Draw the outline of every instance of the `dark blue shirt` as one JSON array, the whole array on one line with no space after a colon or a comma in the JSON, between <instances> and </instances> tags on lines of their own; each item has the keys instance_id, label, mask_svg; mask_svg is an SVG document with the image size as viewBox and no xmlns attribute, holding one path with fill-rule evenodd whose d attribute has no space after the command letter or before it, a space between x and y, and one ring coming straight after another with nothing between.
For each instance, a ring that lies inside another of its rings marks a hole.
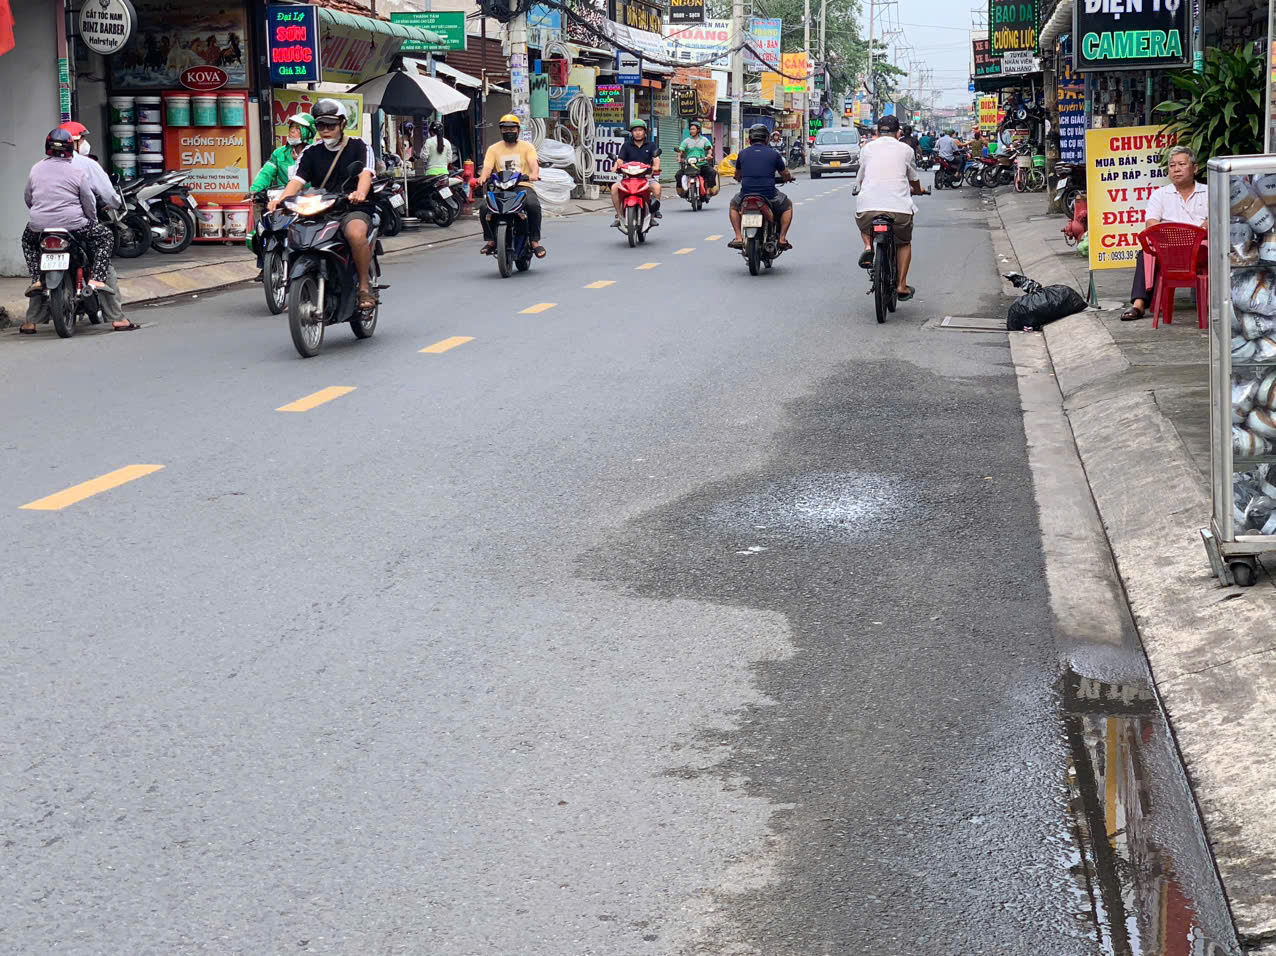
<instances>
[{"instance_id":1,"label":"dark blue shirt","mask_svg":"<svg viewBox=\"0 0 1276 956\"><path fill-rule=\"evenodd\" d=\"M769 145L760 144L749 146L737 156L736 167L740 176L741 187L740 196L758 195L770 199L775 198L778 192L775 183L775 175L787 167L780 153Z\"/></svg>"}]
</instances>

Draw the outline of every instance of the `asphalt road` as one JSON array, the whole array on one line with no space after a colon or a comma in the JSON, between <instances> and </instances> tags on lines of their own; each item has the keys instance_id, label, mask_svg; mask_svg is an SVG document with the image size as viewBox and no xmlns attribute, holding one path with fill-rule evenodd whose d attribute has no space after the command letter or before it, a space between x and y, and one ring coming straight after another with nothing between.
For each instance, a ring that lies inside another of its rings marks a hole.
<instances>
[{"instance_id":1,"label":"asphalt road","mask_svg":"<svg viewBox=\"0 0 1276 956\"><path fill-rule=\"evenodd\" d=\"M332 328L322 356L302 361L256 286L135 311L139 333L5 339L0 352L4 640L0 650L0 822L4 835L0 948L18 953L841 954L1089 954L1097 947L1070 864L1066 751L1053 684L1059 675L1016 386L1005 337L922 328L942 314L1004 316L983 206L973 193L919 199L913 300L878 327L857 258L849 180L802 181L790 252L757 279L729 249L724 195L698 215L673 199L647 246L634 250L597 215L547 221L548 259L505 281L471 241L391 261L379 330L369 342ZM131 465L163 466L90 496L46 497ZM299 413L277 409L330 387L354 389ZM444 351L419 351L456 336L469 339Z\"/></svg>"}]
</instances>

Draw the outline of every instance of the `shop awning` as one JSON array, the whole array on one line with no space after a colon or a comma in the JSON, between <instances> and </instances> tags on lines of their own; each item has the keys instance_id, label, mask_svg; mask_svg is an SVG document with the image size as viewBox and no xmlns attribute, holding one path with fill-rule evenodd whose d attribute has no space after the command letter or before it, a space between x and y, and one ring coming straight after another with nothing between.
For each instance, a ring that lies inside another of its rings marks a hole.
<instances>
[{"instance_id":1,"label":"shop awning","mask_svg":"<svg viewBox=\"0 0 1276 956\"><path fill-rule=\"evenodd\" d=\"M435 61L435 68L437 73L451 78L455 81L457 85L470 87L478 90L482 84L480 79L446 64L440 61Z\"/></svg>"},{"instance_id":2,"label":"shop awning","mask_svg":"<svg viewBox=\"0 0 1276 956\"><path fill-rule=\"evenodd\" d=\"M386 21L333 9L323 6L318 7L320 21L331 25L368 33L375 33L404 40L413 40L424 43L441 44L445 42L445 38L431 31L405 25L401 23Z\"/></svg>"},{"instance_id":3,"label":"shop awning","mask_svg":"<svg viewBox=\"0 0 1276 956\"><path fill-rule=\"evenodd\" d=\"M1071 29L1073 17L1074 0L1058 0L1056 7L1043 26L1039 34L1039 47L1043 52L1052 51L1054 42L1062 33Z\"/></svg>"}]
</instances>

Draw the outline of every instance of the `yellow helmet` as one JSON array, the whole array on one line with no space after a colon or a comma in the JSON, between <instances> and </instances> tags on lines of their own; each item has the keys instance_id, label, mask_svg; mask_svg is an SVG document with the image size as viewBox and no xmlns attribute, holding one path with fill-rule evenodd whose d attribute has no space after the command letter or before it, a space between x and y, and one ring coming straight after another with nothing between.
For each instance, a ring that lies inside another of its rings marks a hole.
<instances>
[{"instance_id":1,"label":"yellow helmet","mask_svg":"<svg viewBox=\"0 0 1276 956\"><path fill-rule=\"evenodd\" d=\"M521 127L521 122L518 116L512 113L501 116L498 122L498 126L509 124L512 124Z\"/></svg>"}]
</instances>

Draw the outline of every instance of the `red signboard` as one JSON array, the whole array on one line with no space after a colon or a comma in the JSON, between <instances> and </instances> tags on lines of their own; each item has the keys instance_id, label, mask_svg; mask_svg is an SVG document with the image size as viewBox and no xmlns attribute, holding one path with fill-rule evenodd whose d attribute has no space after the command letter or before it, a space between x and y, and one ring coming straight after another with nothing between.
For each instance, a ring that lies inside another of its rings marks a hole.
<instances>
[{"instance_id":1,"label":"red signboard","mask_svg":"<svg viewBox=\"0 0 1276 956\"><path fill-rule=\"evenodd\" d=\"M200 66L188 68L180 74L179 81L183 87L196 91L211 91L220 89L228 83L228 75L226 71L216 66Z\"/></svg>"}]
</instances>

